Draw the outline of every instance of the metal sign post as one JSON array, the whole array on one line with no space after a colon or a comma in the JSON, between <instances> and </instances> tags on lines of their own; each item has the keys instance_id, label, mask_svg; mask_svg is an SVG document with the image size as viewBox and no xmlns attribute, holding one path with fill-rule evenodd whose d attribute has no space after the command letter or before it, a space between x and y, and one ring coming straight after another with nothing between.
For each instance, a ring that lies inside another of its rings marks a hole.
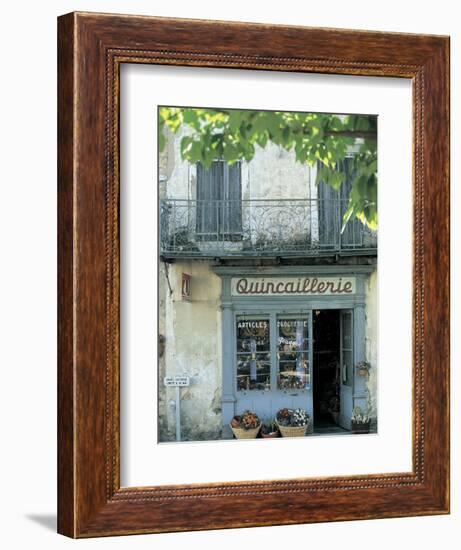
<instances>
[{"instance_id":1,"label":"metal sign post","mask_svg":"<svg viewBox=\"0 0 461 550\"><path fill-rule=\"evenodd\" d=\"M168 376L164 378L164 385L167 387L175 387L175 406L176 428L176 441L181 441L180 408L180 402L181 398L180 389L182 387L188 387L190 384L190 380L188 376Z\"/></svg>"}]
</instances>

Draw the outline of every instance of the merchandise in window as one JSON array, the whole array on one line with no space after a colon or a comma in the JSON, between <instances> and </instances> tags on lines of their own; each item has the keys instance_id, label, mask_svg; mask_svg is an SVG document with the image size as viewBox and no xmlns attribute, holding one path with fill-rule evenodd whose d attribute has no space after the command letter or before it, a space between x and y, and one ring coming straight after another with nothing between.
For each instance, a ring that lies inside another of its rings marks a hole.
<instances>
[{"instance_id":1,"label":"merchandise in window","mask_svg":"<svg viewBox=\"0 0 461 550\"><path fill-rule=\"evenodd\" d=\"M252 390L270 390L271 366L270 339L270 321L264 318L252 319L239 317L237 320L237 388L239 391Z\"/></svg>"},{"instance_id":2,"label":"merchandise in window","mask_svg":"<svg viewBox=\"0 0 461 550\"><path fill-rule=\"evenodd\" d=\"M277 354L278 374L277 376L278 388L282 390L305 389L310 386L309 345L309 323L307 318L278 318L277 323Z\"/></svg>"}]
</instances>

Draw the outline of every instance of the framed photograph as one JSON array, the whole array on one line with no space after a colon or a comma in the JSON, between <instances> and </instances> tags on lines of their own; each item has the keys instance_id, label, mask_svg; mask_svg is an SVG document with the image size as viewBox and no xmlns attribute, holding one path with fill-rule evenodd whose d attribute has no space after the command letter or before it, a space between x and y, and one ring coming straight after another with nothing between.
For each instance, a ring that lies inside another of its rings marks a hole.
<instances>
[{"instance_id":1,"label":"framed photograph","mask_svg":"<svg viewBox=\"0 0 461 550\"><path fill-rule=\"evenodd\" d=\"M59 18L58 184L59 258L58 409L58 531L72 538L437 514L449 513L449 38L434 36L72 12Z\"/></svg>"}]
</instances>

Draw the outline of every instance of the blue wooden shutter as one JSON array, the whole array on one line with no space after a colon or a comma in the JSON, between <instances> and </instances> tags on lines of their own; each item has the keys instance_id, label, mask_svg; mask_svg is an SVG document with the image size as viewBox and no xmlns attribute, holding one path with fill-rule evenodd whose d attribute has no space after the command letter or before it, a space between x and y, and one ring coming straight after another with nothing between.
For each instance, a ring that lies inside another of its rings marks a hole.
<instances>
[{"instance_id":1,"label":"blue wooden shutter","mask_svg":"<svg viewBox=\"0 0 461 550\"><path fill-rule=\"evenodd\" d=\"M223 234L230 238L237 238L241 235L242 229L242 215L241 192L241 164L238 162L231 165L224 163L223 194L222 222L221 227Z\"/></svg>"},{"instance_id":2,"label":"blue wooden shutter","mask_svg":"<svg viewBox=\"0 0 461 550\"><path fill-rule=\"evenodd\" d=\"M241 177L240 162L229 166L225 161L215 160L209 169L205 169L201 163L197 163L197 199L196 228L197 236L204 240L221 240L241 233Z\"/></svg>"},{"instance_id":3,"label":"blue wooden shutter","mask_svg":"<svg viewBox=\"0 0 461 550\"><path fill-rule=\"evenodd\" d=\"M349 196L351 189L351 183L354 176L353 162L353 158L347 158L342 162L338 164L338 170L344 171L346 175L346 178L339 191L341 202L341 227L344 214L348 208ZM361 243L363 227L360 221L355 217L349 219L341 236L342 248L356 248L361 246Z\"/></svg>"},{"instance_id":4,"label":"blue wooden shutter","mask_svg":"<svg viewBox=\"0 0 461 550\"><path fill-rule=\"evenodd\" d=\"M319 229L319 247L322 249L334 249L338 246L340 229L339 224L339 215L338 211L339 205L339 194L330 186L320 180L318 187L318 207Z\"/></svg>"},{"instance_id":5,"label":"blue wooden shutter","mask_svg":"<svg viewBox=\"0 0 461 550\"><path fill-rule=\"evenodd\" d=\"M323 182L319 182L318 191L319 206L318 210L319 216L319 244L320 248L329 249L340 248L357 248L361 243L361 237L362 233L361 222L355 218L349 220L342 234L341 233L343 216L348 207L348 201L351 188L351 183L353 176L353 164L351 158L347 158L337 164L336 170L344 172L346 176L344 181L338 191Z\"/></svg>"},{"instance_id":6,"label":"blue wooden shutter","mask_svg":"<svg viewBox=\"0 0 461 550\"><path fill-rule=\"evenodd\" d=\"M213 162L209 169L205 169L201 163L197 163L197 191L196 214L196 228L197 236L207 240L215 240L218 234L219 224L219 202L222 185L223 176L221 163Z\"/></svg>"}]
</instances>

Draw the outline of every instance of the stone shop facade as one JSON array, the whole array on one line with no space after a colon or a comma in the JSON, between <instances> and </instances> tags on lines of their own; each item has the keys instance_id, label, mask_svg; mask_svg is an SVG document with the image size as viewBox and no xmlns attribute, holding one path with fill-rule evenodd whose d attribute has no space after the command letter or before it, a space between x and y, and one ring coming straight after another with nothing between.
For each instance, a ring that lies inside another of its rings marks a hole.
<instances>
[{"instance_id":1,"label":"stone shop facade","mask_svg":"<svg viewBox=\"0 0 461 550\"><path fill-rule=\"evenodd\" d=\"M345 432L350 430L353 411L357 406L372 419L372 430L377 427L377 264L376 235L364 230L357 220L341 235L341 199L315 184L315 169L295 162L293 155L273 145L260 150L250 163L240 163L231 170L219 161L207 172L180 159L179 151L180 133L169 134L166 151L160 155L160 251L158 280L159 304L159 340L162 346L158 361L159 393L159 438L161 442L174 441L176 432L175 389L162 384L166 376L187 376L190 384L181 389L181 441L212 440L232 437L228 424L233 416L252 409L263 420L272 420L279 408L304 408L312 418L309 434ZM220 197L213 196L213 177L226 192ZM365 363L370 367L365 375L357 366Z\"/></svg>"}]
</instances>

